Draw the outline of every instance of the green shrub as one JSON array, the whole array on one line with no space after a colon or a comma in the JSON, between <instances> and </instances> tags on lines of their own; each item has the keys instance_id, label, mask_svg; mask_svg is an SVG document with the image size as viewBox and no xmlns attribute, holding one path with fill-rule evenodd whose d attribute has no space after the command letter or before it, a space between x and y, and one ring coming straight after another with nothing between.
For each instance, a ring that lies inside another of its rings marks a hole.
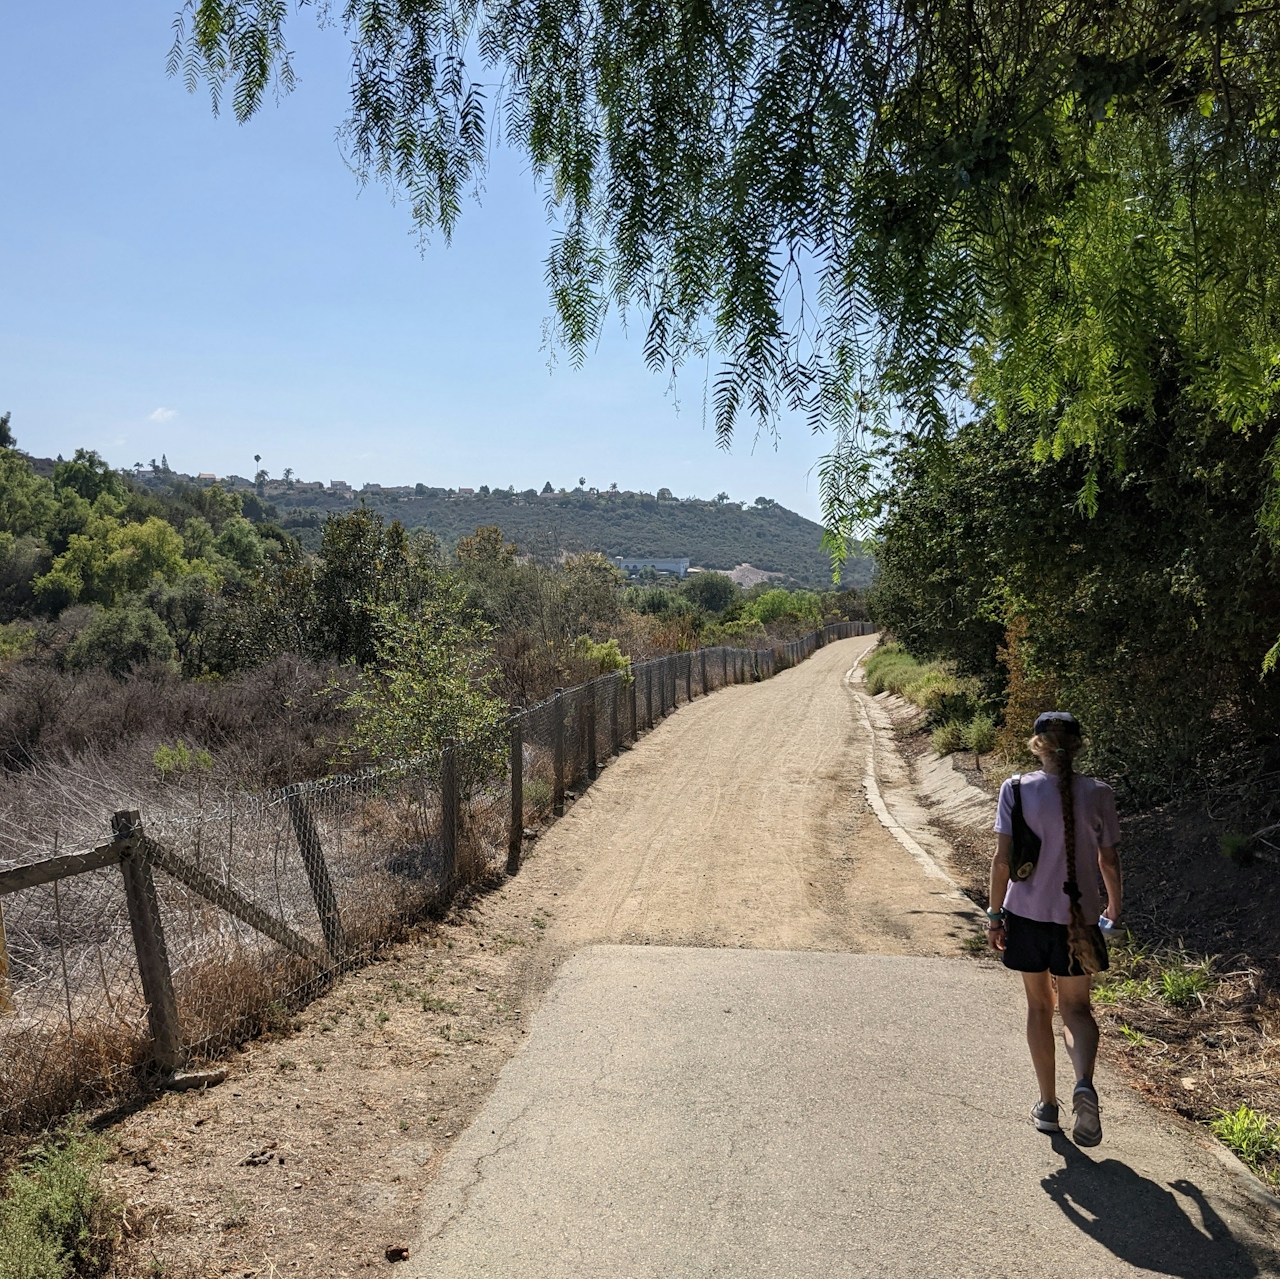
<instances>
[{"instance_id":1,"label":"green shrub","mask_svg":"<svg viewBox=\"0 0 1280 1279\"><path fill-rule=\"evenodd\" d=\"M901 694L909 701L929 711L940 711L947 700L960 694L962 690L959 682L955 677L937 669L924 668L920 677L905 686Z\"/></svg>"},{"instance_id":2,"label":"green shrub","mask_svg":"<svg viewBox=\"0 0 1280 1279\"><path fill-rule=\"evenodd\" d=\"M589 636L583 635L577 638L571 647L571 651L574 656L596 667L599 675L615 671L623 672L627 683L630 679L630 657L622 653L616 638L612 638L602 643L593 642Z\"/></svg>"},{"instance_id":3,"label":"green shrub","mask_svg":"<svg viewBox=\"0 0 1280 1279\"><path fill-rule=\"evenodd\" d=\"M139 667L173 661L177 655L174 642L159 617L149 607L125 606L100 612L67 648L66 659L72 669L103 667L121 679Z\"/></svg>"},{"instance_id":4,"label":"green shrub","mask_svg":"<svg viewBox=\"0 0 1280 1279\"><path fill-rule=\"evenodd\" d=\"M1172 1006L1181 1007L1194 1002L1198 996L1211 988L1213 980L1203 964L1191 966L1175 965L1163 969L1160 976L1160 992L1165 1001Z\"/></svg>"},{"instance_id":5,"label":"green shrub","mask_svg":"<svg viewBox=\"0 0 1280 1279\"><path fill-rule=\"evenodd\" d=\"M1242 1104L1237 1111L1231 1112L1222 1109L1209 1125L1214 1134L1244 1162L1256 1172L1273 1182L1277 1180L1275 1172L1267 1164L1280 1158L1280 1124L1270 1116L1257 1112Z\"/></svg>"},{"instance_id":6,"label":"green shrub","mask_svg":"<svg viewBox=\"0 0 1280 1279\"><path fill-rule=\"evenodd\" d=\"M199 749L193 751L180 739L174 748L164 744L158 745L153 755L153 763L164 780L176 773L186 773L194 769L209 771L213 765L213 757L207 750Z\"/></svg>"},{"instance_id":7,"label":"green shrub","mask_svg":"<svg viewBox=\"0 0 1280 1279\"><path fill-rule=\"evenodd\" d=\"M0 1279L66 1279L101 1275L107 1270L117 1237L114 1213L101 1188L100 1169L106 1153L105 1142L85 1134L81 1126L70 1126L61 1137L33 1151L22 1167L8 1176L0 1206Z\"/></svg>"},{"instance_id":8,"label":"green shrub","mask_svg":"<svg viewBox=\"0 0 1280 1279\"><path fill-rule=\"evenodd\" d=\"M888 691L901 696L906 687L921 678L926 669L897 644L887 644L877 647L867 659L864 666L868 691L873 695Z\"/></svg>"},{"instance_id":9,"label":"green shrub","mask_svg":"<svg viewBox=\"0 0 1280 1279\"><path fill-rule=\"evenodd\" d=\"M979 755L989 753L995 748L997 730L995 721L990 715L978 714L964 728L963 741L965 749Z\"/></svg>"},{"instance_id":10,"label":"green shrub","mask_svg":"<svg viewBox=\"0 0 1280 1279\"><path fill-rule=\"evenodd\" d=\"M957 719L951 719L931 731L930 738L931 744L935 752L940 756L964 749L965 724Z\"/></svg>"}]
</instances>

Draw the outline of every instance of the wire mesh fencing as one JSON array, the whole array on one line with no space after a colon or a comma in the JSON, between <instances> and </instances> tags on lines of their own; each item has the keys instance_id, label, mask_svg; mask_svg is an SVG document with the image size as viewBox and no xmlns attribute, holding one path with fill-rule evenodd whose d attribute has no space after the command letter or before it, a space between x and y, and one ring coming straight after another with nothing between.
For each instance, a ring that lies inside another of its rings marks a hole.
<instances>
[{"instance_id":1,"label":"wire mesh fencing","mask_svg":"<svg viewBox=\"0 0 1280 1279\"><path fill-rule=\"evenodd\" d=\"M78 1105L94 1107L120 1102L287 1019L347 968L363 963L412 924L445 907L456 889L519 870L525 830L554 818L618 753L678 707L730 684L764 679L802 661L825 642L871 631L868 623L842 623L769 649L707 648L643 661L566 690L511 716L507 766L481 779L463 775L460 751L262 793L181 794L137 812L102 813L103 844L71 853L31 835L0 846L0 1144L11 1147Z\"/></svg>"}]
</instances>

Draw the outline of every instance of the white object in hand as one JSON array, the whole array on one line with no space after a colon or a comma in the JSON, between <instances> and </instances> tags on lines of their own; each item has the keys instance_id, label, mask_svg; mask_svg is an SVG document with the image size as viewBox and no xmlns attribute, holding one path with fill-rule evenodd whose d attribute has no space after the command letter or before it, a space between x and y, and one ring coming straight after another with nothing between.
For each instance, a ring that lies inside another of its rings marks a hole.
<instances>
[{"instance_id":1,"label":"white object in hand","mask_svg":"<svg viewBox=\"0 0 1280 1279\"><path fill-rule=\"evenodd\" d=\"M1099 917L1098 925L1105 939L1110 940L1114 935L1117 929L1117 924L1104 914Z\"/></svg>"}]
</instances>

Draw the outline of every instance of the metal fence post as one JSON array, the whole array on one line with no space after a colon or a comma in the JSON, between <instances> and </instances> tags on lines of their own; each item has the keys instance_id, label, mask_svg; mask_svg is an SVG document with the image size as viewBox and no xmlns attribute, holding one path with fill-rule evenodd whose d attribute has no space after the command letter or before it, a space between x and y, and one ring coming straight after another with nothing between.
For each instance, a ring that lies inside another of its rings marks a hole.
<instances>
[{"instance_id":1,"label":"metal fence post","mask_svg":"<svg viewBox=\"0 0 1280 1279\"><path fill-rule=\"evenodd\" d=\"M595 781L597 774L597 712L596 699L598 680L588 681L583 693L585 701L582 717L586 751L586 772L589 781Z\"/></svg>"},{"instance_id":2,"label":"metal fence post","mask_svg":"<svg viewBox=\"0 0 1280 1279\"><path fill-rule=\"evenodd\" d=\"M153 1046L153 1060L162 1070L173 1071L182 1064L182 1048L177 1008L157 895L138 811L119 811L112 816L112 828L115 839L132 841L121 860L127 906Z\"/></svg>"},{"instance_id":3,"label":"metal fence post","mask_svg":"<svg viewBox=\"0 0 1280 1279\"><path fill-rule=\"evenodd\" d=\"M515 875L519 871L521 859L523 834L523 716L518 714L512 717L510 731L511 804L507 862L507 875Z\"/></svg>"},{"instance_id":4,"label":"metal fence post","mask_svg":"<svg viewBox=\"0 0 1280 1279\"><path fill-rule=\"evenodd\" d=\"M459 796L456 743L454 739L446 739L443 744L441 759L441 805L443 868L444 885L446 897L451 899L456 879L459 827Z\"/></svg>"},{"instance_id":5,"label":"metal fence post","mask_svg":"<svg viewBox=\"0 0 1280 1279\"><path fill-rule=\"evenodd\" d=\"M553 703L553 815L562 817L564 810L565 784L565 730L564 689L556 689Z\"/></svg>"},{"instance_id":6,"label":"metal fence post","mask_svg":"<svg viewBox=\"0 0 1280 1279\"><path fill-rule=\"evenodd\" d=\"M315 905L317 910L326 948L333 959L340 959L345 949L345 939L336 897L324 855L319 833L312 814L302 794L293 790L287 797L288 809Z\"/></svg>"}]
</instances>

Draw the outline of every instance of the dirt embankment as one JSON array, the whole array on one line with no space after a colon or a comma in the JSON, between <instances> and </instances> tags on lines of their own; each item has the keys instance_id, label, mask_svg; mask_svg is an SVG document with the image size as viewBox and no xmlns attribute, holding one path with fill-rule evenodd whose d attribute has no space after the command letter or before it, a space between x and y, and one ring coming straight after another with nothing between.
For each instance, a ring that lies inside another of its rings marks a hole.
<instances>
[{"instance_id":1,"label":"dirt embankment","mask_svg":"<svg viewBox=\"0 0 1280 1279\"><path fill-rule=\"evenodd\" d=\"M973 929L957 899L926 877L866 808L861 786L866 742L845 676L870 640L832 644L802 665L760 685L730 687L679 711L608 767L594 786L532 846L522 874L460 904L449 919L394 947L381 962L347 976L279 1034L257 1040L234 1059L228 1081L207 1093L169 1094L115 1125L108 1134L119 1149L110 1177L130 1205L123 1271L177 1276L343 1276L386 1265L386 1249L411 1241L414 1211L451 1141L477 1112L563 957L585 944L603 941L946 955L958 953Z\"/></svg>"}]
</instances>

